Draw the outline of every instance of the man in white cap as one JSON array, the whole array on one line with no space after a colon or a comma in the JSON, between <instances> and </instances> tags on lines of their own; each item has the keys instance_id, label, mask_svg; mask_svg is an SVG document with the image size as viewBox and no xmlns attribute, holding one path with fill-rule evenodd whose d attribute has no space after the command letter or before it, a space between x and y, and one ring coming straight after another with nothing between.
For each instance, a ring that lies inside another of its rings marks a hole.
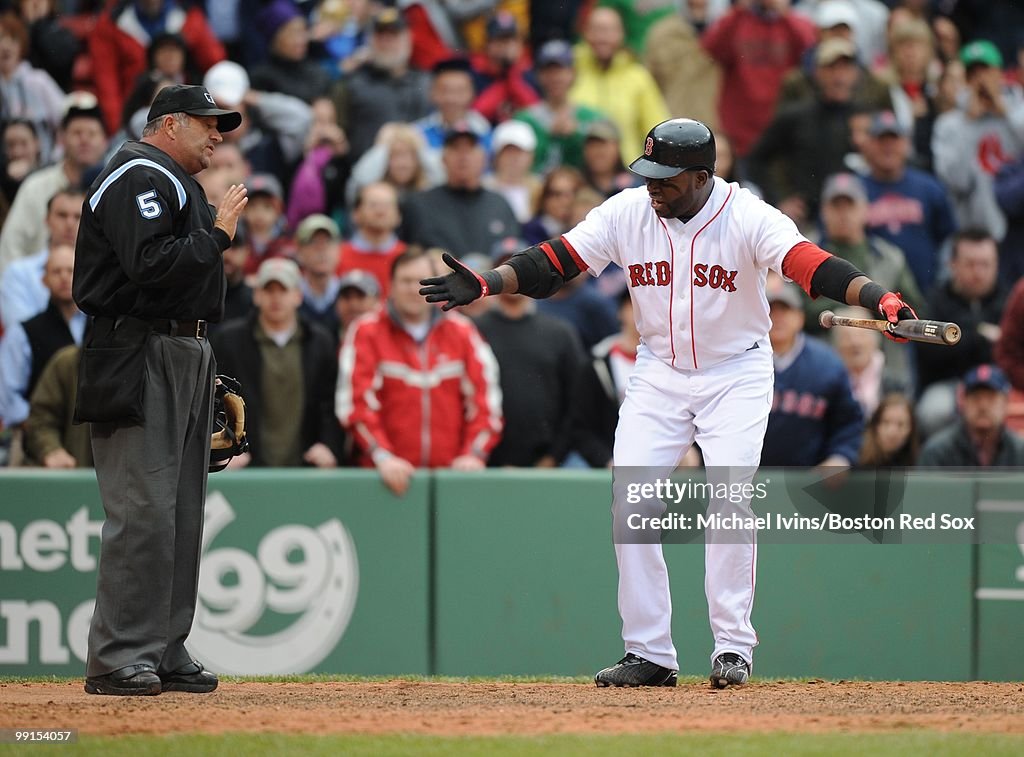
<instances>
[{"instance_id":1,"label":"man in white cap","mask_svg":"<svg viewBox=\"0 0 1024 757\"><path fill-rule=\"evenodd\" d=\"M533 199L540 194L542 181L531 169L534 159L537 142L533 129L526 123L516 120L508 120L495 127L492 138L492 164L493 172L485 177L484 186L503 196L512 209L519 224L525 223L533 217L535 211Z\"/></svg>"},{"instance_id":2,"label":"man in white cap","mask_svg":"<svg viewBox=\"0 0 1024 757\"><path fill-rule=\"evenodd\" d=\"M242 113L242 122L238 129L225 136L228 141L236 143L251 166L252 172L267 172L283 178L285 166L291 166L302 157L306 137L313 120L311 107L299 98L278 92L262 92L251 89L249 77L244 68L234 61L223 61L211 67L204 77L203 84L217 101Z\"/></svg>"}]
</instances>

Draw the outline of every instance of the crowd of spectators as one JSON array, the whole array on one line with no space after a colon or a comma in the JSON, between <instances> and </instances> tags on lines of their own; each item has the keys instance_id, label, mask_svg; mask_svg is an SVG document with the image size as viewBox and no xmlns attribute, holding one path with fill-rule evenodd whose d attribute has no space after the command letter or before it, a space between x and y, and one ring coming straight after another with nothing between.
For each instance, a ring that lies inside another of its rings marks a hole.
<instances>
[{"instance_id":1,"label":"crowd of spectators","mask_svg":"<svg viewBox=\"0 0 1024 757\"><path fill-rule=\"evenodd\" d=\"M123 140L138 139L154 94L172 83L203 83L218 103L244 115L197 179L213 205L233 183L245 182L251 199L224 263L228 286L224 321L210 326L220 370L240 378L249 405L251 449L230 466L375 466L393 491L403 492L415 467L609 466L616 417L639 342L622 271L579 277L548 301L503 294L445 315L418 296L418 279L443 272L442 251L481 269L566 231L609 196L642 183L626 169L650 127L669 117L700 118L717 133L718 174L775 204L815 241L907 299L921 317L957 321L964 337L954 349L890 341L873 332L818 327L823 304L774 276L768 285L777 380L762 464L784 466L1017 466L1024 460L1024 263L1024 6L1014 0L536 0L0 0L0 463L62 468L91 465L87 429L73 423L78 350L87 321L69 295L83 192Z\"/></svg>"}]
</instances>

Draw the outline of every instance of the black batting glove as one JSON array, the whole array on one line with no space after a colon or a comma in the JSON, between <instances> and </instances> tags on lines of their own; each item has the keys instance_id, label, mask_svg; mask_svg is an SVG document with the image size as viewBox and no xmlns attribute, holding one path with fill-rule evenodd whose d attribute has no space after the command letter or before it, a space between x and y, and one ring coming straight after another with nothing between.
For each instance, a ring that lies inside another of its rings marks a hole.
<instances>
[{"instance_id":1,"label":"black batting glove","mask_svg":"<svg viewBox=\"0 0 1024 757\"><path fill-rule=\"evenodd\" d=\"M418 291L430 303L444 302L442 310L447 311L455 307L469 304L477 299L500 291L500 276L493 271L487 271L483 277L447 253L443 253L442 261L454 271L444 276L427 278L420 281L422 288Z\"/></svg>"}]
</instances>

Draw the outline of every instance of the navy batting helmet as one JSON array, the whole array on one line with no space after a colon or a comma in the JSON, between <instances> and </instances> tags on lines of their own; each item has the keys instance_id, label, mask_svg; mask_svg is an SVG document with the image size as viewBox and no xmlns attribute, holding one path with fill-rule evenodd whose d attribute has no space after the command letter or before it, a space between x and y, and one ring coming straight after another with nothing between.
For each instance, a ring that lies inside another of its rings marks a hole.
<instances>
[{"instance_id":1,"label":"navy batting helmet","mask_svg":"<svg viewBox=\"0 0 1024 757\"><path fill-rule=\"evenodd\" d=\"M629 169L642 177L653 179L666 179L692 169L704 169L714 175L716 156L715 136L705 124L692 119L678 118L665 121L652 128L646 137L643 154L629 165Z\"/></svg>"}]
</instances>

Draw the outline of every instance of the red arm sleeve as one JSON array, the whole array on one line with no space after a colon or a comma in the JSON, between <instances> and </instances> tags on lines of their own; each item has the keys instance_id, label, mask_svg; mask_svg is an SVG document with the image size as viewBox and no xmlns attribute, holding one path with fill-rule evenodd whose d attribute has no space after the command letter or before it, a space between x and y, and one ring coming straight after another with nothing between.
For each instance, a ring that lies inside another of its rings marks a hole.
<instances>
[{"instance_id":1,"label":"red arm sleeve","mask_svg":"<svg viewBox=\"0 0 1024 757\"><path fill-rule=\"evenodd\" d=\"M830 253L809 242L800 242L791 249L783 259L782 268L784 275L799 285L809 296L816 297L811 291L812 277L822 262L831 257Z\"/></svg>"}]
</instances>

